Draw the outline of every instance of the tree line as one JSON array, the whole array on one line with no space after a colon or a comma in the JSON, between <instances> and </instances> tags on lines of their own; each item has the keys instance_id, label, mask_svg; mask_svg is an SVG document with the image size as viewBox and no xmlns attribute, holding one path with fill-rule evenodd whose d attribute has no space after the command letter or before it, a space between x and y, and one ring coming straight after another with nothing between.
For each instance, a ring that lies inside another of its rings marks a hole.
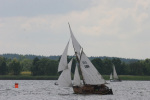
<instances>
[{"instance_id":1,"label":"tree line","mask_svg":"<svg viewBox=\"0 0 150 100\"><path fill-rule=\"evenodd\" d=\"M117 74L122 75L150 75L150 59L140 60L133 62L127 63L123 62L118 58L108 59L107 58L102 60L98 58L96 58L92 60L92 62L94 65L102 75L108 75L112 73L113 69L112 70L112 65L116 65L115 66L117 73Z\"/></svg>"},{"instance_id":2,"label":"tree line","mask_svg":"<svg viewBox=\"0 0 150 100\"><path fill-rule=\"evenodd\" d=\"M58 60L54 60L47 58L40 58L36 57L33 59L29 59L24 57L18 58L20 59L15 58L11 59L0 56L0 75L18 75L23 71L31 71L31 75L36 76L42 75L46 75L55 76L59 74L57 71L58 67L59 59ZM109 59L107 58L103 59L99 58L95 58L91 60L91 61L98 71L103 75L110 75L111 72L112 74L112 65L115 65L118 75L150 75L150 59L140 60L133 61L129 63L124 62L119 58L115 58ZM73 61L71 72L74 73L76 62L75 58ZM68 57L68 62L70 61L71 57Z\"/></svg>"},{"instance_id":3,"label":"tree line","mask_svg":"<svg viewBox=\"0 0 150 100\"><path fill-rule=\"evenodd\" d=\"M48 58L54 60L59 60L60 56L61 55L54 55L48 56L36 55L28 54L24 55L20 54L14 54L8 53L6 54L1 54L0 56L10 59L16 58L17 59L24 59L24 58L33 60L35 57L38 57L39 59L44 58ZM103 60L107 58L107 59L111 59L112 61L113 58L117 58L116 57L112 57L102 56L90 56L92 57L87 57L91 60L92 60L96 58L99 58ZM139 60L137 59L123 58L119 58L120 60L126 63L129 63L134 62ZM67 56L70 57L74 57L72 56Z\"/></svg>"}]
</instances>

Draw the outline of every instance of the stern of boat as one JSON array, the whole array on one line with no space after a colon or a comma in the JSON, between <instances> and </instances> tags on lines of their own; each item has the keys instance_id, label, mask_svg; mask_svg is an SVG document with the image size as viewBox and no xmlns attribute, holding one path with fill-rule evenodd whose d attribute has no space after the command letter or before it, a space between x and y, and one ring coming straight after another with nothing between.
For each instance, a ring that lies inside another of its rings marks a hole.
<instances>
[{"instance_id":1,"label":"stern of boat","mask_svg":"<svg viewBox=\"0 0 150 100\"><path fill-rule=\"evenodd\" d=\"M102 85L98 86L100 85L91 85L77 86L73 86L74 93L77 94L94 94L107 95L112 95L113 93L112 89L110 89L105 85L104 84Z\"/></svg>"}]
</instances>

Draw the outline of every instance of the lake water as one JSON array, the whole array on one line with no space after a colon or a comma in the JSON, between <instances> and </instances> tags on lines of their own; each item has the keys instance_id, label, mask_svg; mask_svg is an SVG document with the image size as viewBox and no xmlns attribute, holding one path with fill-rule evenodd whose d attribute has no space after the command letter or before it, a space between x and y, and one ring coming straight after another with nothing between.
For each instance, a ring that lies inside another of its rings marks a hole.
<instances>
[{"instance_id":1,"label":"lake water","mask_svg":"<svg viewBox=\"0 0 150 100\"><path fill-rule=\"evenodd\" d=\"M112 82L110 83L109 81L107 82L111 84L106 85L108 86L111 88L112 88L114 95L81 95L73 94L73 92L72 88L62 88L58 86L57 86L53 84L57 81L47 80L0 80L0 100L150 100L150 81L130 81L116 82ZM19 83L19 88L14 88L15 83Z\"/></svg>"}]
</instances>

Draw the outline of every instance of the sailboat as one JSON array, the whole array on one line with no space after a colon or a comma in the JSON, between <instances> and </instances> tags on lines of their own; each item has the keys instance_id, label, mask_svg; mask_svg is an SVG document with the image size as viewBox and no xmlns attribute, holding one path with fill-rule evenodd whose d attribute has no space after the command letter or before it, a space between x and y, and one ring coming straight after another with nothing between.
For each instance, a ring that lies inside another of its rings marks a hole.
<instances>
[{"instance_id":1,"label":"sailboat","mask_svg":"<svg viewBox=\"0 0 150 100\"><path fill-rule=\"evenodd\" d=\"M118 76L114 65L113 66L113 75L111 72L110 77L110 82L121 82L121 80Z\"/></svg>"},{"instance_id":2,"label":"sailboat","mask_svg":"<svg viewBox=\"0 0 150 100\"><path fill-rule=\"evenodd\" d=\"M71 76L71 68L72 60L68 63L67 60L67 54L69 42L68 43L61 57L58 68L58 72L62 72L61 73L58 79L58 85L64 87L72 87L75 94L100 94L102 95L113 94L112 89L109 89L109 87L105 85L106 82L101 75L97 70L95 67L88 58L84 52L83 49L74 36L69 23L68 22L70 31L72 43L74 49L75 55L74 53L74 58L71 59L75 59L76 59L77 63L75 68L74 79L72 83Z\"/></svg>"}]
</instances>

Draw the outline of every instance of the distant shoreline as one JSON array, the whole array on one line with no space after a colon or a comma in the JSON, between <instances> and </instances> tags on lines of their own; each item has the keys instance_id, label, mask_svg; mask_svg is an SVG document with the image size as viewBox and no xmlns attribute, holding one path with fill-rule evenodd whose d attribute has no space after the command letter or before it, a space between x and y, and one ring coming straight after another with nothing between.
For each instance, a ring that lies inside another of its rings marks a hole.
<instances>
[{"instance_id":1,"label":"distant shoreline","mask_svg":"<svg viewBox=\"0 0 150 100\"><path fill-rule=\"evenodd\" d=\"M29 76L17 75L19 76L11 75L0 75L0 80L57 80L58 76Z\"/></svg>"},{"instance_id":2,"label":"distant shoreline","mask_svg":"<svg viewBox=\"0 0 150 100\"><path fill-rule=\"evenodd\" d=\"M0 75L0 80L57 80L58 78L58 76L38 76L24 75L17 75L19 76L11 75ZM126 81L150 81L150 76L140 76L126 75L120 75L119 78ZM103 75L103 77L105 80L109 80L109 75Z\"/></svg>"}]
</instances>

